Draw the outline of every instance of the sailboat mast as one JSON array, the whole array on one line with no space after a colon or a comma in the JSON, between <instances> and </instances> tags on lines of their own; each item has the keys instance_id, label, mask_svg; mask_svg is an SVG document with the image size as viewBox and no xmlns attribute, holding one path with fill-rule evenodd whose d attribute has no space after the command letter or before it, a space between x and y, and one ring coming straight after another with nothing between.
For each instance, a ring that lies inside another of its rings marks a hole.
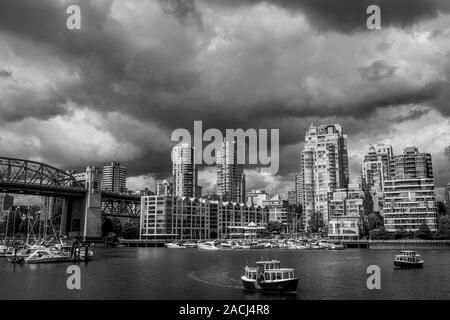
<instances>
[{"instance_id":1,"label":"sailboat mast","mask_svg":"<svg viewBox=\"0 0 450 320\"><path fill-rule=\"evenodd\" d=\"M48 220L47 214L48 210L45 210L44 213L43 230L43 240L46 241L47 239L47 218Z\"/></svg>"},{"instance_id":2,"label":"sailboat mast","mask_svg":"<svg viewBox=\"0 0 450 320\"><path fill-rule=\"evenodd\" d=\"M15 239L15 211L14 209L13 222L13 242Z\"/></svg>"},{"instance_id":3,"label":"sailboat mast","mask_svg":"<svg viewBox=\"0 0 450 320\"><path fill-rule=\"evenodd\" d=\"M11 209L9 209L7 219L7 221L5 233L5 242L7 239L7 237L9 225L9 218L11 211Z\"/></svg>"}]
</instances>

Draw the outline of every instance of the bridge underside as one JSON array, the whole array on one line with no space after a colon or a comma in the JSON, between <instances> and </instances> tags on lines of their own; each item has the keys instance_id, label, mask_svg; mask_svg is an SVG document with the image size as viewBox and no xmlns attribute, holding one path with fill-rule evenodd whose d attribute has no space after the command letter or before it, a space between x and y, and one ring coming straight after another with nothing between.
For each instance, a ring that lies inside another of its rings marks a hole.
<instances>
[{"instance_id":1,"label":"bridge underside","mask_svg":"<svg viewBox=\"0 0 450 320\"><path fill-rule=\"evenodd\" d=\"M46 196L66 198L66 197L83 198L85 195L85 190L74 189L57 187L52 186L38 185L32 185L16 183L0 182L0 192L4 193L21 194L40 196Z\"/></svg>"}]
</instances>

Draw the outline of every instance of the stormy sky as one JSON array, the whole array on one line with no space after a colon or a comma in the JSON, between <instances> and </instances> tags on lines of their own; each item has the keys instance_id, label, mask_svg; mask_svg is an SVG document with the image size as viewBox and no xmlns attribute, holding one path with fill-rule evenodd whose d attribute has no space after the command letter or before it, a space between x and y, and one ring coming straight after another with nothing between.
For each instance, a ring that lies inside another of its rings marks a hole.
<instances>
[{"instance_id":1,"label":"stormy sky","mask_svg":"<svg viewBox=\"0 0 450 320\"><path fill-rule=\"evenodd\" d=\"M133 189L154 186L155 179L168 177L171 173L171 132L178 127L193 130L193 120L202 120L204 128L255 128L280 129L280 170L277 176L262 176L252 169L247 169L247 189L260 188L283 194L294 189L294 176L299 170L299 154L302 149L305 128L312 124L340 123L349 137L349 154L351 177L359 175L362 157L370 143L391 143L396 154L408 146L418 146L421 151L432 153L436 183L440 194L445 183L450 181L450 167L444 156L444 147L450 145L450 3L446 0L350 0L346 1L326 0L238 0L106 1L1 0L0 8L0 155L42 161L64 169L82 169L87 165L102 165L110 161L119 161L128 168L128 186ZM368 30L366 7L375 3L381 7L381 30ZM215 167L203 167L198 175L205 193L215 191ZM68 30L66 9L72 3L81 7L81 30Z\"/></svg>"}]
</instances>

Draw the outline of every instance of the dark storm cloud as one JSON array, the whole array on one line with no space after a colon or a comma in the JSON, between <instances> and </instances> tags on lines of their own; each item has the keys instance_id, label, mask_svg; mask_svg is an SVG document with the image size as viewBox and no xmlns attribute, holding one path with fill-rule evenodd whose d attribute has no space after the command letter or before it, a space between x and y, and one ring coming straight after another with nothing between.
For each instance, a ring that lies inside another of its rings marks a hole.
<instances>
[{"instance_id":1,"label":"dark storm cloud","mask_svg":"<svg viewBox=\"0 0 450 320\"><path fill-rule=\"evenodd\" d=\"M70 5L74 4L80 6L82 13L82 30L77 33L83 33L81 34L91 42L93 37L88 34L101 32L102 26L110 11L112 0L84 1L77 0L71 1L59 1L43 0L39 1L27 0L12 1L8 0L0 2L0 30L31 39L38 44L44 43L53 45L56 49L65 50L67 53L78 54L72 51L82 45L77 44L68 36L72 33L66 27L66 20L68 16L65 9ZM102 47L102 43L98 42L96 48ZM103 43L108 43L108 39L103 39Z\"/></svg>"},{"instance_id":2,"label":"dark storm cloud","mask_svg":"<svg viewBox=\"0 0 450 320\"><path fill-rule=\"evenodd\" d=\"M202 25L201 14L197 9L196 2L195 0L158 0L163 9L165 13L171 14L178 18L181 22L186 23L186 19L192 19L197 21L200 27Z\"/></svg>"},{"instance_id":3,"label":"dark storm cloud","mask_svg":"<svg viewBox=\"0 0 450 320\"><path fill-rule=\"evenodd\" d=\"M105 31L105 21L110 14L112 1L71 1L70 4L79 4L82 12L82 29L70 32L65 26L67 15L65 11L68 4L63 2L22 0L0 4L0 30L27 39L47 48L55 55L75 67L82 77L80 84L75 87L58 86L59 94L69 100L101 110L116 110L133 113L140 117L152 117L156 115L149 110L163 108L164 101L159 101L157 93L174 93L191 88L197 77L184 60L192 56L193 52L184 50L169 52L155 48L132 51L134 45L127 40L128 35L114 19L109 20L111 30ZM48 105L58 108L49 98ZM178 13L181 5L173 9Z\"/></svg>"},{"instance_id":4,"label":"dark storm cloud","mask_svg":"<svg viewBox=\"0 0 450 320\"><path fill-rule=\"evenodd\" d=\"M445 116L450 117L450 73L450 51L442 58L446 61L445 68L443 75L446 80L437 81L430 84L427 86L428 91L432 93L431 104L436 108Z\"/></svg>"},{"instance_id":5,"label":"dark storm cloud","mask_svg":"<svg viewBox=\"0 0 450 320\"><path fill-rule=\"evenodd\" d=\"M42 1L24 0L18 1L1 1L0 6L0 32L33 43L38 47L43 47L48 53L70 63L80 62L82 67L86 67L86 78L101 80L100 77L88 77L97 73L106 73L104 61L109 61L113 59L110 50L115 49L114 42L107 36L102 35L101 27L109 11L108 7L112 1L73 1L69 2L44 0ZM17 93L17 99L12 106L3 106L2 118L12 121L16 121L29 117L48 118L58 114L65 113L65 108L61 108L61 104L67 102L70 97L71 92L75 92L72 87L68 87L65 83L54 84L57 88L48 86L44 93L35 93L31 88ZM69 4L78 4L82 8L83 28L76 38L66 27L66 9ZM15 54L22 55L23 51Z\"/></svg>"},{"instance_id":6,"label":"dark storm cloud","mask_svg":"<svg viewBox=\"0 0 450 320\"><path fill-rule=\"evenodd\" d=\"M63 58L77 66L82 78L78 87L59 87L60 95L78 103L100 110L116 110L130 113L141 119L156 119L165 126L173 129L193 120L201 119L211 127L225 128L230 126L257 127L261 119L290 116L302 117L315 116L333 116L337 112L342 115L366 117L376 108L392 104L420 101L426 98L426 92L395 92L386 97L365 97L364 101L355 101L354 105L346 102L342 105L336 104L332 110L308 103L308 93L299 88L299 96L305 95L304 104L294 108L281 99L265 99L241 105L231 98L220 101L212 99L208 92L191 90L199 83L200 73L192 67L192 60L197 53L194 48L182 44L173 51L157 48L146 49L135 52L126 49L130 45L124 30L114 33L105 31L104 24L110 11L111 1L95 2L80 2L83 15L82 31L76 33L54 26L64 26L66 16L64 4L51 1L21 1L8 3L4 11L0 7L0 30L10 32L48 46ZM352 17L360 4L352 2L339 3L335 1L274 1L275 4L294 10L304 8L327 16L333 12L338 17ZM384 61L374 61L372 65L359 69L363 78L371 81L380 80L394 73L395 67L389 67ZM183 19L197 10L193 1L173 1L164 4L164 10ZM249 71L250 76L254 70L261 70L262 75L270 70L266 60L259 58L262 62L253 61L254 67ZM229 112L217 119L217 110L231 107L240 113ZM410 11L417 7L426 9L422 1L415 1L409 5ZM48 108L55 105L55 113L63 110L49 98ZM428 8L439 7L437 2L431 2ZM255 73L254 78L248 81L254 81L259 74ZM229 5L228 1L220 4ZM268 59L274 59L269 54Z\"/></svg>"},{"instance_id":7,"label":"dark storm cloud","mask_svg":"<svg viewBox=\"0 0 450 320\"><path fill-rule=\"evenodd\" d=\"M6 78L11 77L12 73L11 71L6 70L2 68L0 68L0 78Z\"/></svg>"},{"instance_id":8,"label":"dark storm cloud","mask_svg":"<svg viewBox=\"0 0 450 320\"><path fill-rule=\"evenodd\" d=\"M269 3L290 10L303 12L311 24L320 30L327 31L331 30L343 32L361 31L368 30L366 26L366 22L368 15L366 12L367 7L371 5L378 5L381 10L381 19L382 27L394 26L404 28L411 26L419 21L435 17L439 12L447 14L450 10L450 2L446 0L347 0L268 0L212 0L217 4L225 6L235 6L252 5L264 2Z\"/></svg>"},{"instance_id":9,"label":"dark storm cloud","mask_svg":"<svg viewBox=\"0 0 450 320\"><path fill-rule=\"evenodd\" d=\"M80 1L21 0L0 2L0 32L33 44L36 55L48 55L61 62L70 76L76 75L77 81L56 81L42 90L24 89L7 103L0 101L0 118L7 122L16 122L26 118L46 119L69 112L63 105L69 101L104 114L115 111L149 126L156 124L167 131L167 146L155 146L154 135L137 130L133 124L102 124L102 128L117 140L137 146L142 152L139 157L126 163L130 176L152 171L160 177L170 174L169 132L177 127L192 130L193 120L202 120L205 128L244 128L280 128L280 142L283 147L280 175L287 179L297 169L298 143L304 138L304 129L312 122L343 122L347 132L357 133L366 129L362 124L381 108L388 108L394 105L433 102L443 113L448 111L448 100L445 92L449 82L434 82L413 86L403 86L402 81L385 83L396 77L396 66L378 58L344 69L362 83L339 91L341 80L325 73L334 66L325 63L329 58L340 63L331 53L322 57L324 63L314 61L314 45L306 41L304 45L300 36L278 40L274 35L264 34L261 41L252 42L251 30L239 30L230 47L240 43L245 45L225 53L226 57L213 56L213 61L203 60L206 44L216 35L214 28L207 29L203 23L200 1L188 0L148 2L159 5L162 10L158 17L143 17L146 13L139 8L122 18L113 13L113 1ZM366 9L369 4L380 4L382 11L382 24L384 28L390 25L405 27L449 9L446 1L409 1L407 8L404 1L328 1L318 0L288 1L274 0L268 2L296 13L305 14L310 24L321 30L348 32L365 29ZM301 76L274 76L284 54L299 46L305 50L305 69L295 69L297 60L289 61L284 73L292 72ZM68 4L79 4L82 11L82 30L70 31L65 28L67 15L64 10ZM216 1L217 5L239 8L245 5L263 3L259 1ZM405 121L420 116L422 111L414 111L396 121ZM337 98L325 97L334 86L338 87ZM55 158L64 150L53 149L45 153ZM310 78L316 79L319 84L312 89L308 85ZM6 70L0 69L0 77L10 77ZM392 43L384 43L383 50L390 50ZM150 25L138 25L148 18ZM291 96L277 93L295 91ZM229 69L237 70L231 76L227 73ZM151 26L153 18L161 20ZM80 167L86 164L83 157ZM209 67L216 62L219 67ZM131 6L143 3L136 1ZM328 80L331 88L325 87ZM226 67L217 71L222 64Z\"/></svg>"},{"instance_id":10,"label":"dark storm cloud","mask_svg":"<svg viewBox=\"0 0 450 320\"><path fill-rule=\"evenodd\" d=\"M12 92L10 94L11 101L4 101L0 103L1 108L0 117L0 122L12 122L19 121L25 118L47 119L56 115L65 113L66 109L63 104L66 100L66 98L60 95L55 89L47 87L44 92L38 92L30 88L25 88L20 91Z\"/></svg>"},{"instance_id":11,"label":"dark storm cloud","mask_svg":"<svg viewBox=\"0 0 450 320\"><path fill-rule=\"evenodd\" d=\"M395 122L402 122L419 119L430 112L430 109L420 110L415 109L417 110L412 110L407 113L406 115L403 115L393 118L394 123Z\"/></svg>"}]
</instances>

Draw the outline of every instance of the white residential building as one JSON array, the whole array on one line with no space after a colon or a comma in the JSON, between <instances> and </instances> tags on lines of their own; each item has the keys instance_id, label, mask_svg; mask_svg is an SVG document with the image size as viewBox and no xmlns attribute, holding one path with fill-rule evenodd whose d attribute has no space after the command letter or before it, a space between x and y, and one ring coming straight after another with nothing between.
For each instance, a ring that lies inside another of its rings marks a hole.
<instances>
[{"instance_id":1,"label":"white residential building","mask_svg":"<svg viewBox=\"0 0 450 320\"><path fill-rule=\"evenodd\" d=\"M347 136L339 124L332 124L330 125L310 126L306 132L304 149L301 153L300 158L300 174L298 185L299 203L303 206L304 218L303 225L307 228L309 219L313 213L317 213L321 214L326 226L328 223L328 194L340 188L346 188L349 182L349 172L347 148Z\"/></svg>"},{"instance_id":2,"label":"white residential building","mask_svg":"<svg viewBox=\"0 0 450 320\"><path fill-rule=\"evenodd\" d=\"M431 231L436 231L437 227L437 215L435 189L433 179L429 178L418 178L416 179L402 179L385 181L384 190L384 202L383 207L385 227L387 231L395 231L400 230L413 231L417 231L420 225L425 222Z\"/></svg>"},{"instance_id":3,"label":"white residential building","mask_svg":"<svg viewBox=\"0 0 450 320\"><path fill-rule=\"evenodd\" d=\"M117 193L121 193L126 192L126 167L122 166L117 162L111 162L110 165L103 166L102 173L102 190Z\"/></svg>"},{"instance_id":4,"label":"white residential building","mask_svg":"<svg viewBox=\"0 0 450 320\"><path fill-rule=\"evenodd\" d=\"M197 187L197 171L195 163L194 154L194 148L190 144L186 143L182 143L174 147L172 152L173 170L172 169L173 177L173 195L181 197L192 197L196 196Z\"/></svg>"},{"instance_id":5,"label":"white residential building","mask_svg":"<svg viewBox=\"0 0 450 320\"><path fill-rule=\"evenodd\" d=\"M222 147L218 151L216 156L217 176L217 193L223 201L244 202L246 201L245 196L245 176L242 164L238 164L237 147L236 141L230 142L225 139L222 143Z\"/></svg>"}]
</instances>

